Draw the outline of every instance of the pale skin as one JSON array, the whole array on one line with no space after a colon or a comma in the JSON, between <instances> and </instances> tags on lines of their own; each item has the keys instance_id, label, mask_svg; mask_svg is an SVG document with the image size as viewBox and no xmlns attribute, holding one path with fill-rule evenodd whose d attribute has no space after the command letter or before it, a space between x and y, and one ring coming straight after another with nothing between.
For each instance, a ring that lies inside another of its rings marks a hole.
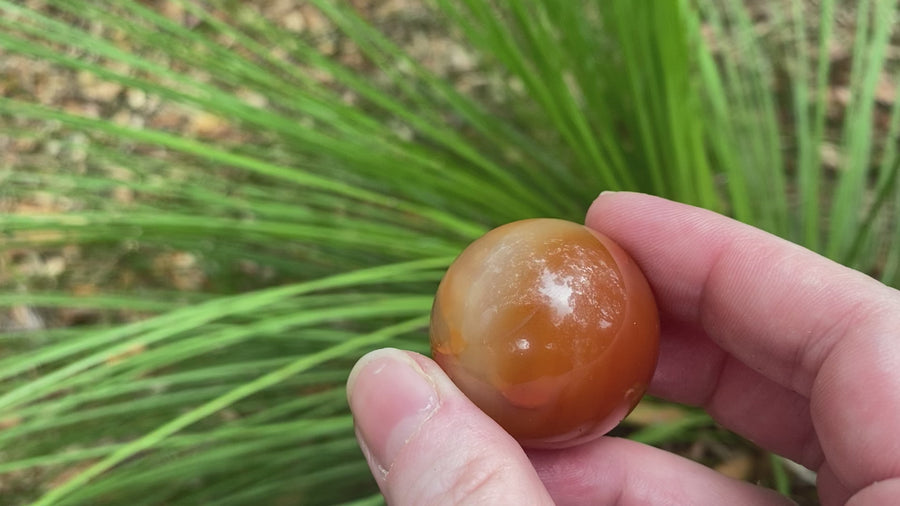
<instances>
[{"instance_id":1,"label":"pale skin","mask_svg":"<svg viewBox=\"0 0 900 506\"><path fill-rule=\"evenodd\" d=\"M841 266L796 245L714 213L647 195L620 192L601 194L588 211L586 225L608 235L630 253L646 275L658 301L662 325L660 360L649 393L669 400L705 408L719 423L770 450L817 471L821 504L881 505L895 503L900 491L900 293L860 273ZM623 439L604 437L577 447L551 451L525 451L497 425L466 399L433 361L419 354L381 349L362 358L351 374L347 393L357 426L357 434L378 484L390 504L778 504L790 502L771 491L724 476L674 454Z\"/></svg>"}]
</instances>

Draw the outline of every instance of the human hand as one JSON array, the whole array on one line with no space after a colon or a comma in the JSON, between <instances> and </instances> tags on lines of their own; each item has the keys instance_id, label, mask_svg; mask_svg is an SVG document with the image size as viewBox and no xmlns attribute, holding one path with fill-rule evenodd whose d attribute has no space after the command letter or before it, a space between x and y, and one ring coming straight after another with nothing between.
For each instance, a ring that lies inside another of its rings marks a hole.
<instances>
[{"instance_id":1,"label":"human hand","mask_svg":"<svg viewBox=\"0 0 900 506\"><path fill-rule=\"evenodd\" d=\"M711 212L640 194L610 193L599 196L588 212L586 224L606 234L629 252L645 273L657 297L662 323L660 359L649 393L677 402L704 407L720 424L773 451L817 471L822 504L892 504L900 497L900 439L894 433L900 425L900 292L783 240ZM789 502L774 492L732 479L670 453L623 439L607 437L564 450L523 451L514 440L463 395L432 360L418 354L381 349L359 360L348 382L348 399L357 424L357 435L378 484L390 504L666 504L775 504Z\"/></svg>"}]
</instances>

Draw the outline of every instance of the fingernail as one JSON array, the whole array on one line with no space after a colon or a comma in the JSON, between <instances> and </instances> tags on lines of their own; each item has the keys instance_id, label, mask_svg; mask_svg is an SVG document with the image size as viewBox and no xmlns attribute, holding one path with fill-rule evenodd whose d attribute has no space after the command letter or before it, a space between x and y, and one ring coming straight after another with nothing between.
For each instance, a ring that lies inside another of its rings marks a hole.
<instances>
[{"instance_id":1,"label":"fingernail","mask_svg":"<svg viewBox=\"0 0 900 506\"><path fill-rule=\"evenodd\" d=\"M439 399L432 380L407 353L395 349L385 349L372 352L363 357L352 370L347 384L349 405L354 416L357 434L363 449L373 466L386 476L401 450L439 406Z\"/></svg>"},{"instance_id":2,"label":"fingernail","mask_svg":"<svg viewBox=\"0 0 900 506\"><path fill-rule=\"evenodd\" d=\"M610 195L616 193L616 191L612 190L603 190L598 196L598 197L606 195Z\"/></svg>"}]
</instances>

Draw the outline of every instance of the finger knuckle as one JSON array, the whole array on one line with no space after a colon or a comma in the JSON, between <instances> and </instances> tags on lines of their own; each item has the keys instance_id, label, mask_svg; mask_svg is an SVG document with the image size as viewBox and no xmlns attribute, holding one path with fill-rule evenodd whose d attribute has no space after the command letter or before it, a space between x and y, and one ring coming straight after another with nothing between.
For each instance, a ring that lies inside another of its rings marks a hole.
<instances>
[{"instance_id":1,"label":"finger knuckle","mask_svg":"<svg viewBox=\"0 0 900 506\"><path fill-rule=\"evenodd\" d=\"M480 452L455 468L448 478L448 504L502 504L504 487L499 485L505 483L510 473L510 465L503 460L487 454Z\"/></svg>"}]
</instances>

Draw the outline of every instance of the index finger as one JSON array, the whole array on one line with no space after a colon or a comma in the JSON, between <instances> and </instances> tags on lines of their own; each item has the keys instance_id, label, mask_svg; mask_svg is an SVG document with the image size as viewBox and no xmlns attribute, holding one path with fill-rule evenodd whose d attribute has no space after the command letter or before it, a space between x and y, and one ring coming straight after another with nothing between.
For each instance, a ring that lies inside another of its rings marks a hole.
<instances>
[{"instance_id":1,"label":"index finger","mask_svg":"<svg viewBox=\"0 0 900 506\"><path fill-rule=\"evenodd\" d=\"M897 311L897 292L858 272L827 260L804 248L757 229L709 211L642 194L620 192L604 194L595 201L587 215L586 224L612 237L633 256L651 283L661 311L670 318L699 325L713 341L757 371L804 396L809 396L812 383L825 358L837 340L854 327L872 320L875 314Z\"/></svg>"},{"instance_id":2,"label":"index finger","mask_svg":"<svg viewBox=\"0 0 900 506\"><path fill-rule=\"evenodd\" d=\"M885 452L884 443L895 444L894 429L900 422L900 356L896 329L900 327L900 294L860 273L827 260L810 251L762 231L711 212L654 197L630 193L601 194L588 212L586 224L608 235L629 252L642 269L653 287L663 320L678 323L674 327L696 328L712 342L695 341L697 348L720 349L748 369L744 375L754 372L797 395L797 400L809 400L816 433L831 464L842 468L832 470L851 488L900 472L898 451ZM724 365L719 368L678 369L681 376L704 375L703 383L725 382ZM684 377L665 385L673 394L691 394L678 388L707 388L711 396L717 385L701 385L697 378ZM735 409L741 398L719 400L718 411ZM879 418L865 421L865 431L858 430L860 411ZM860 462L868 451L882 453L871 462ZM746 424L765 422L759 418Z\"/></svg>"}]
</instances>

